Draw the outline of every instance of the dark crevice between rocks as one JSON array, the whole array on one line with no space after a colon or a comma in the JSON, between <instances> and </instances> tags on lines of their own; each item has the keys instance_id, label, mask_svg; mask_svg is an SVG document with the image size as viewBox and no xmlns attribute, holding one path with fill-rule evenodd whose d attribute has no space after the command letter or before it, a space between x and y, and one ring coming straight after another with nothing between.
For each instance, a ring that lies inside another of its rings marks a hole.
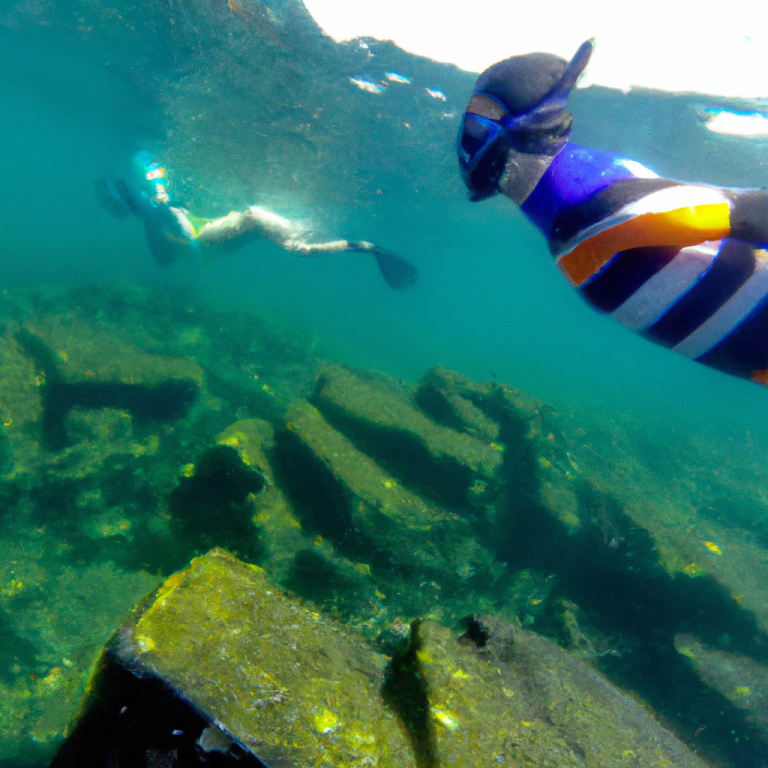
<instances>
[{"instance_id":1,"label":"dark crevice between rocks","mask_svg":"<svg viewBox=\"0 0 768 768\"><path fill-rule=\"evenodd\" d=\"M167 380L155 386L94 382L67 383L59 371L55 354L41 338L22 328L15 337L22 349L33 361L38 370L44 373L44 381L40 387L43 410L42 427L43 442L49 450L58 451L69 446L71 442L67 434L65 419L70 409L76 406L88 409L112 408L125 410L131 413L139 424L172 421L185 417L198 395L198 387L194 382L181 380Z\"/></svg>"},{"instance_id":2,"label":"dark crevice between rocks","mask_svg":"<svg viewBox=\"0 0 768 768\"><path fill-rule=\"evenodd\" d=\"M409 490L427 500L446 509L464 512L471 510L467 497L467 491L475 477L470 469L448 458L440 460L431 455L419 438L404 431L382 426L375 426L349 416L324 398L315 396L311 401L330 425L350 440L356 448L370 457L383 469Z\"/></svg>"},{"instance_id":3,"label":"dark crevice between rocks","mask_svg":"<svg viewBox=\"0 0 768 768\"><path fill-rule=\"evenodd\" d=\"M237 403L235 418L252 417L262 418L271 422L281 422L284 411L284 406L253 383L253 379L245 374L225 377L215 373L203 365L207 390L214 396L220 398L226 403Z\"/></svg>"},{"instance_id":4,"label":"dark crevice between rocks","mask_svg":"<svg viewBox=\"0 0 768 768\"><path fill-rule=\"evenodd\" d=\"M345 542L353 549L359 549L362 543L355 534L353 519L349 508L349 504L332 473L315 454L287 429L276 433L270 460L276 483L290 499L292 506L302 523L310 532L319 534L341 544Z\"/></svg>"},{"instance_id":5,"label":"dark crevice between rocks","mask_svg":"<svg viewBox=\"0 0 768 768\"><path fill-rule=\"evenodd\" d=\"M459 626L465 630L458 642L463 645L471 645L478 649L483 649L487 644L491 636L491 632L477 616L472 615L464 617L459 621Z\"/></svg>"},{"instance_id":6,"label":"dark crevice between rocks","mask_svg":"<svg viewBox=\"0 0 768 768\"><path fill-rule=\"evenodd\" d=\"M288 497L297 516L307 531L327 538L349 556L363 559L373 567L389 569L391 564L386 553L375 540L357 529L351 512L349 496L326 465L290 431L284 430L275 434L275 442L270 457L276 483Z\"/></svg>"},{"instance_id":7,"label":"dark crevice between rocks","mask_svg":"<svg viewBox=\"0 0 768 768\"><path fill-rule=\"evenodd\" d=\"M209 723L207 719L160 680L150 677L139 677L107 658L96 677L84 709L85 713L52 762L49 768L176 768L226 768L230 766L241 768L268 768L265 764L234 742L227 751L203 751L196 743Z\"/></svg>"},{"instance_id":8,"label":"dark crevice between rocks","mask_svg":"<svg viewBox=\"0 0 768 768\"><path fill-rule=\"evenodd\" d=\"M430 713L428 690L418 657L420 642L418 631L419 621L412 624L409 638L403 641L396 649L385 674L382 694L385 702L396 713L410 740L417 768L438 768L441 764L438 756L434 726Z\"/></svg>"},{"instance_id":9,"label":"dark crevice between rocks","mask_svg":"<svg viewBox=\"0 0 768 768\"><path fill-rule=\"evenodd\" d=\"M20 671L30 674L40 673L47 668L44 664L40 664L37 660L35 644L13 631L13 621L8 617L14 615L0 609L0 679L8 685L14 685L19 678Z\"/></svg>"},{"instance_id":10,"label":"dark crevice between rocks","mask_svg":"<svg viewBox=\"0 0 768 768\"><path fill-rule=\"evenodd\" d=\"M315 551L308 549L297 552L293 560L289 572L281 585L304 600L308 600L330 611L343 621L357 617L360 613L360 605L366 603L367 594L370 590L370 584L361 577L359 581L352 578L331 562Z\"/></svg>"},{"instance_id":11,"label":"dark crevice between rocks","mask_svg":"<svg viewBox=\"0 0 768 768\"><path fill-rule=\"evenodd\" d=\"M441 425L459 432L468 432L467 425L456 413L444 394L436 386L425 386L421 384L414 394L414 403L431 419Z\"/></svg>"},{"instance_id":12,"label":"dark crevice between rocks","mask_svg":"<svg viewBox=\"0 0 768 768\"><path fill-rule=\"evenodd\" d=\"M258 563L264 558L264 548L253 520L253 506L248 497L259 492L265 487L264 477L257 471L246 465L236 450L228 446L216 446L204 452L195 466L193 475L181 478L177 487L170 494L168 502L174 545L180 550L179 557L181 566L191 557L217 546L225 548L247 562Z\"/></svg>"},{"instance_id":13,"label":"dark crevice between rocks","mask_svg":"<svg viewBox=\"0 0 768 768\"><path fill-rule=\"evenodd\" d=\"M506 556L514 569L528 568L555 575L558 586L550 597L550 606L558 605L562 597L577 604L603 636L615 638L616 646L593 660L619 687L636 692L687 743L719 764L751 768L764 768L768 763L768 741L749 720L749 713L740 711L723 696L707 687L694 673L687 660L673 649L674 634L686 631L716 646L723 637L729 637L729 648L766 662L768 648L752 614L740 607L723 587L712 579L669 574L660 566L651 536L626 516L612 499L582 487L580 504L581 530L569 536L546 510L517 505L510 512L511 526L506 539L499 538L498 557ZM562 620L557 609L534 626L537 631L563 642Z\"/></svg>"},{"instance_id":14,"label":"dark crevice between rocks","mask_svg":"<svg viewBox=\"0 0 768 768\"><path fill-rule=\"evenodd\" d=\"M532 441L526 437L531 426L504 402L499 391L489 395L470 398L487 416L499 425L499 440L505 447L502 465L497 471L496 505L493 519L488 521L481 539L491 547L499 559L509 563L515 568L527 558L535 557L538 550L542 559L551 548L569 551L570 539L566 530L540 502L539 495L541 480Z\"/></svg>"},{"instance_id":15,"label":"dark crevice between rocks","mask_svg":"<svg viewBox=\"0 0 768 768\"><path fill-rule=\"evenodd\" d=\"M672 644L676 633L689 633L718 648L727 637L727 648L768 664L768 639L759 631L754 616L738 604L725 588L711 578L669 574L660 564L652 537L629 518L615 500L586 483L573 484L579 500L580 530L570 533L539 501L540 477L525 421L512 413L500 397L491 395L470 398L500 426L499 439L506 447L501 476L507 499L488 540L493 542L497 557L509 563L511 572L527 569L554 575L558 586L549 598L550 611L532 628L561 642L567 639L559 606L563 598L578 605L591 623L603 636L615 639L616 647L592 659L619 687L636 692L690 746L720 765L756 768L768 766L768 742L749 719L750 715L704 684Z\"/></svg>"}]
</instances>

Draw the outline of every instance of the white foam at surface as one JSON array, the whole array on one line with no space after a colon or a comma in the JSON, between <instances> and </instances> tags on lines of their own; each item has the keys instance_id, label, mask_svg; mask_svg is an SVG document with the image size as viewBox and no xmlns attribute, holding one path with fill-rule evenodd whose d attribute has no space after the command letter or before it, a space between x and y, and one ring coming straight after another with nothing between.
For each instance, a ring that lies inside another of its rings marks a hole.
<instances>
[{"instance_id":1,"label":"white foam at surface","mask_svg":"<svg viewBox=\"0 0 768 768\"><path fill-rule=\"evenodd\" d=\"M548 51L570 59L582 41L595 36L598 46L582 85L594 83L624 90L637 86L670 91L687 91L742 98L768 98L768 3L764 0L646 0L631 2L612 0L550 0L544 3L516 0L370 0L305 0L306 7L326 33L340 41L364 36L393 41L406 50L477 72L508 56L535 51Z\"/></svg>"}]
</instances>

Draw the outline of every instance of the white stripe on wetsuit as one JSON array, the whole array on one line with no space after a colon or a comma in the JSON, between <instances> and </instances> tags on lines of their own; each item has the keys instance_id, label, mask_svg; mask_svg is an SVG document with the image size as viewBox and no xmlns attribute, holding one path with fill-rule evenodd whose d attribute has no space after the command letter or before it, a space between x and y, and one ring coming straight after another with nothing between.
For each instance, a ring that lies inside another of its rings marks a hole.
<instances>
[{"instance_id":1,"label":"white stripe on wetsuit","mask_svg":"<svg viewBox=\"0 0 768 768\"><path fill-rule=\"evenodd\" d=\"M615 310L610 315L632 330L638 332L642 331L649 327L679 300L697 281L710 266L718 252L722 241L712 241L682 249L673 259L647 281Z\"/></svg>"},{"instance_id":2,"label":"white stripe on wetsuit","mask_svg":"<svg viewBox=\"0 0 768 768\"><path fill-rule=\"evenodd\" d=\"M755 251L756 268L754 272L732 297L691 334L672 348L685 356L696 359L706 353L738 327L741 323L758 305L768 294L768 259L765 251Z\"/></svg>"}]
</instances>

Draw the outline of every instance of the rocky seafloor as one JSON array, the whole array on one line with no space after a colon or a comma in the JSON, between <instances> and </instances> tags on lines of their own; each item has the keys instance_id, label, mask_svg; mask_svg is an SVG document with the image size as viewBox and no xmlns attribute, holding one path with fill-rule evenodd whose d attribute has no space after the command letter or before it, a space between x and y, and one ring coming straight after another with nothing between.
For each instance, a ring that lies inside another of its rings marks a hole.
<instances>
[{"instance_id":1,"label":"rocky seafloor","mask_svg":"<svg viewBox=\"0 0 768 768\"><path fill-rule=\"evenodd\" d=\"M167 289L81 287L0 294L0 767L25 766L67 765L65 742L115 666L164 681L234 745L270 765L459 765L624 766L704 765L746 768L768 765L768 551L763 524L768 518L759 449L751 435L734 438L726 448L688 437L660 445L631 418L560 412L501 382L478 383L438 366L414 384L318 358L309 338L248 314L224 312ZM146 766L182 764L179 749L156 745L143 751ZM106 745L97 765L132 766Z\"/></svg>"}]
</instances>

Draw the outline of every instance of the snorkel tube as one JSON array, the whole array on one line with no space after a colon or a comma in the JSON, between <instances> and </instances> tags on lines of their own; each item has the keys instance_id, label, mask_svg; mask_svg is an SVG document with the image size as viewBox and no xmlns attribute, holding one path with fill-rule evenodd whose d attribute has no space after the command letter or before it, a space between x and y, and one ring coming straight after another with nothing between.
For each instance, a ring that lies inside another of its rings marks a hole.
<instances>
[{"instance_id":1,"label":"snorkel tube","mask_svg":"<svg viewBox=\"0 0 768 768\"><path fill-rule=\"evenodd\" d=\"M570 136L572 117L566 110L569 95L586 66L594 48L594 40L582 44L569 63L551 54L530 54L510 58L492 66L479 77L459 129L457 148L460 169L472 201L483 200L500 192L499 184L504 173L510 151L549 162L565 144ZM527 166L526 159L522 158L521 168Z\"/></svg>"}]
</instances>

